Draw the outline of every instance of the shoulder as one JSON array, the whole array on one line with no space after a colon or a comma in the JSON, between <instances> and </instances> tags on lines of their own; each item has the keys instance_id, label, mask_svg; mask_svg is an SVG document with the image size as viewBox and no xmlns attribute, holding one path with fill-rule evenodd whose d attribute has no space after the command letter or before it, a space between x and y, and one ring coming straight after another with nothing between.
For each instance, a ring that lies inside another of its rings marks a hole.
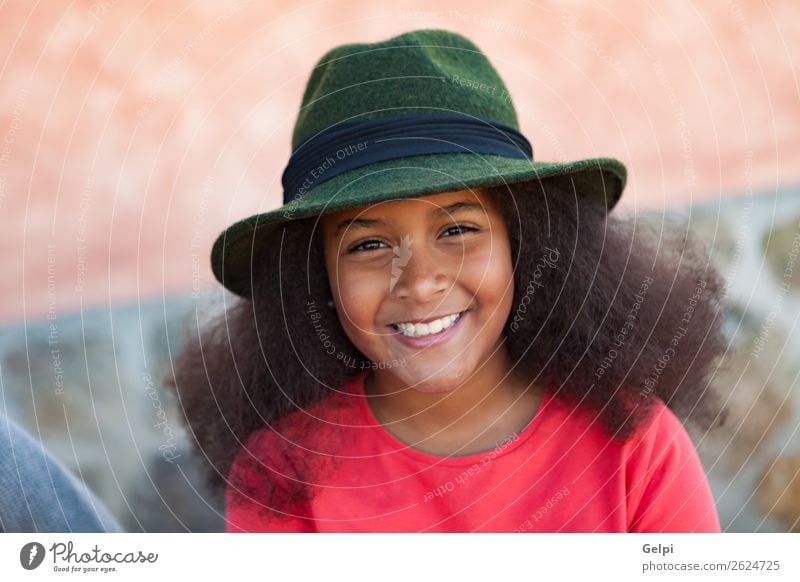
<instances>
[{"instance_id":1,"label":"shoulder","mask_svg":"<svg viewBox=\"0 0 800 582\"><path fill-rule=\"evenodd\" d=\"M645 466L657 461L665 454L683 456L694 454L694 445L682 422L670 408L657 396L646 402L642 402L640 406L634 403L630 409L630 415L638 415L634 430L629 436L625 437L615 434L613 430L609 429L607 421L600 412L559 397L551 397L549 404L548 421L555 430L601 450L607 455L620 456L623 463Z\"/></svg>"},{"instance_id":2,"label":"shoulder","mask_svg":"<svg viewBox=\"0 0 800 582\"><path fill-rule=\"evenodd\" d=\"M654 403L651 416L632 440L629 450L629 459L626 474L631 531L716 532L721 530L713 496L701 462L692 439L681 421L664 402L659 400Z\"/></svg>"},{"instance_id":3,"label":"shoulder","mask_svg":"<svg viewBox=\"0 0 800 582\"><path fill-rule=\"evenodd\" d=\"M632 460L638 467L638 473L647 475L650 480L683 489L690 495L701 489L708 494L708 485L705 471L692 438L683 423L667 405L658 400L653 408L652 418L644 426L632 451L637 457Z\"/></svg>"},{"instance_id":4,"label":"shoulder","mask_svg":"<svg viewBox=\"0 0 800 582\"><path fill-rule=\"evenodd\" d=\"M617 440L626 442L628 447L650 447L670 443L685 446L688 435L682 422L672 410L658 397L652 396L649 400L640 402L628 402L627 411L621 414L620 418L635 417L635 427L628 438ZM553 398L551 406L558 415L566 418L567 422L583 427L600 437L608 439L616 438L604 420L602 412L559 398Z\"/></svg>"},{"instance_id":5,"label":"shoulder","mask_svg":"<svg viewBox=\"0 0 800 582\"><path fill-rule=\"evenodd\" d=\"M341 433L355 422L358 404L350 383L346 383L310 406L295 409L283 417L251 432L242 442L241 451L248 455L262 460L269 459L275 462L285 461L291 457L295 457L303 451L323 452L341 440Z\"/></svg>"},{"instance_id":6,"label":"shoulder","mask_svg":"<svg viewBox=\"0 0 800 582\"><path fill-rule=\"evenodd\" d=\"M629 448L639 456L643 456L651 463L656 462L665 455L685 457L696 454L694 444L683 423L671 409L659 398L654 397L648 410L631 439Z\"/></svg>"}]
</instances>

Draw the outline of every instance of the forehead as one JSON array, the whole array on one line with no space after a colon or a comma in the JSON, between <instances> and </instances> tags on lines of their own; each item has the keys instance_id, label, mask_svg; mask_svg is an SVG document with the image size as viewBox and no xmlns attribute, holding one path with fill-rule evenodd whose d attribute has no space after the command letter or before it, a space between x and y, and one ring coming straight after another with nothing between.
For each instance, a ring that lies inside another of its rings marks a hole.
<instances>
[{"instance_id":1,"label":"forehead","mask_svg":"<svg viewBox=\"0 0 800 582\"><path fill-rule=\"evenodd\" d=\"M489 213L496 209L492 195L484 189L478 188L462 190L428 195L405 199L396 200L354 207L325 214L321 219L323 226L335 224L344 219L355 217L373 217L396 214L411 210L418 211L425 211L440 208L444 208L456 202L466 202L478 205L476 210L484 210Z\"/></svg>"}]
</instances>

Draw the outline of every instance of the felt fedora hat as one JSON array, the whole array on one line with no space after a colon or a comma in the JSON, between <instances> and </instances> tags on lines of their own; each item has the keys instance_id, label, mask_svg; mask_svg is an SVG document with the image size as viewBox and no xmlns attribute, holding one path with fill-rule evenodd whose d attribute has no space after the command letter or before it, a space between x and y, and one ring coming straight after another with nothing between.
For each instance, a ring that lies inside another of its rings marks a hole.
<instances>
[{"instance_id":1,"label":"felt fedora hat","mask_svg":"<svg viewBox=\"0 0 800 582\"><path fill-rule=\"evenodd\" d=\"M310 75L292 134L292 152L282 176L284 206L242 219L225 229L216 239L210 257L215 278L236 295L249 298L254 267L264 262L264 252L273 252L280 241L272 238L295 220L365 204L473 188L488 187L533 180L555 180L576 194L604 201L609 212L621 196L626 180L626 168L614 158L596 158L562 162L535 161L531 143L520 133L516 111L502 79L482 51L463 35L443 29L423 29L410 31L380 42L337 45L321 57Z\"/></svg>"}]
</instances>

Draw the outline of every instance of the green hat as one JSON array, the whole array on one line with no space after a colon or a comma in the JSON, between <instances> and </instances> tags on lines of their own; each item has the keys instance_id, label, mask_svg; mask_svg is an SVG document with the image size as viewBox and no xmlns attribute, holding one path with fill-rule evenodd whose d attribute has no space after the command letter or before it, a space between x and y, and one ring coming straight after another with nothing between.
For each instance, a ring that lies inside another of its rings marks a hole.
<instances>
[{"instance_id":1,"label":"green hat","mask_svg":"<svg viewBox=\"0 0 800 582\"><path fill-rule=\"evenodd\" d=\"M534 180L557 181L580 195L604 199L609 212L620 198L627 178L624 164L613 158L597 158L566 162L533 161L531 145L519 131L517 115L502 79L481 50L461 34L441 29L413 30L381 42L338 45L317 62L306 87L292 137L292 154L283 174L284 205L278 209L244 218L222 232L213 245L211 259L213 274L228 290L249 299L253 266L263 263L263 252L274 252L280 242L271 238L294 220L375 202L474 188L481 188Z\"/></svg>"}]
</instances>

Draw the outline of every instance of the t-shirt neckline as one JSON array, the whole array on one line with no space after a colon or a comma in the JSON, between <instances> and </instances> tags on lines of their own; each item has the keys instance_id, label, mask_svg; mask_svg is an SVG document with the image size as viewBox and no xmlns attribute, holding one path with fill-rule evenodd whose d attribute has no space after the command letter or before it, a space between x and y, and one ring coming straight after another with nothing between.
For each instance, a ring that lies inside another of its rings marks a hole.
<instances>
[{"instance_id":1,"label":"t-shirt neckline","mask_svg":"<svg viewBox=\"0 0 800 582\"><path fill-rule=\"evenodd\" d=\"M551 399L550 387L545 387L535 414L525 427L518 431L516 438L510 435L500 443L491 449L463 455L442 456L417 449L401 440L385 427L376 416L369 405L365 391L365 379L370 370L363 370L351 380L352 393L357 397L357 402L362 418L366 421L365 426L374 432L378 438L391 445L393 452L397 452L428 465L470 465L487 458L495 459L510 453L524 444L536 430L541 423Z\"/></svg>"}]
</instances>

